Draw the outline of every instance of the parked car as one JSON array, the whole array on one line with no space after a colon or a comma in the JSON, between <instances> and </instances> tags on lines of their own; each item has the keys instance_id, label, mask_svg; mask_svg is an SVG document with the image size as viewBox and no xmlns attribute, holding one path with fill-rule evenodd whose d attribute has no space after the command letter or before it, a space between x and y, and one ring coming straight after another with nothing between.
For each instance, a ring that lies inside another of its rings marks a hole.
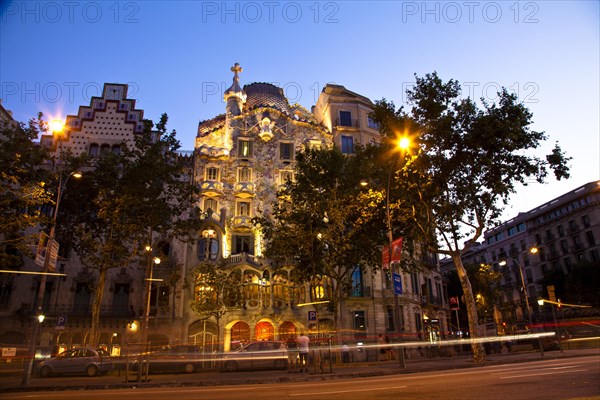
<instances>
[{"instance_id":1,"label":"parked car","mask_svg":"<svg viewBox=\"0 0 600 400\"><path fill-rule=\"evenodd\" d=\"M98 376L112 370L113 364L109 353L103 349L79 348L74 348L65 351L52 358L40 362L36 367L36 373L42 377L48 377L52 375L69 374L84 374L90 377Z\"/></svg>"},{"instance_id":2,"label":"parked car","mask_svg":"<svg viewBox=\"0 0 600 400\"><path fill-rule=\"evenodd\" d=\"M240 369L286 369L288 364L287 350L284 342L280 341L257 341L248 344L237 350L224 354L222 360L222 366L225 371L231 372Z\"/></svg>"},{"instance_id":3,"label":"parked car","mask_svg":"<svg viewBox=\"0 0 600 400\"><path fill-rule=\"evenodd\" d=\"M197 346L193 345L179 345L177 346L165 346L159 350L147 354L143 356L145 364L147 358L150 373L163 372L179 372L192 373L210 365L211 361L210 357L203 354ZM132 370L137 371L139 361L135 360L132 365Z\"/></svg>"}]
</instances>

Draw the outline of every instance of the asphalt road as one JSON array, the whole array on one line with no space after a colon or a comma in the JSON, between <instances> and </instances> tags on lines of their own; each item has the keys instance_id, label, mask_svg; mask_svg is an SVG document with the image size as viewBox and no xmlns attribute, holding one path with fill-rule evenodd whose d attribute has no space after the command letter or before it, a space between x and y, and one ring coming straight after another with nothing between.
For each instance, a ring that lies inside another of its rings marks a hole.
<instances>
[{"instance_id":1,"label":"asphalt road","mask_svg":"<svg viewBox=\"0 0 600 400\"><path fill-rule=\"evenodd\" d=\"M113 398L122 400L133 399L149 400L175 398L179 400L195 399L218 400L256 399L265 400L288 398L292 399L363 400L373 399L384 400L420 399L461 400L478 399L495 400L572 399L589 398L600 399L600 363L597 357L577 357L465 369L430 372L406 375L395 375L361 378L320 381L292 382L287 383L225 386L138 388L74 391L12 393L0 394L0 398L53 400L84 399L89 400Z\"/></svg>"}]
</instances>

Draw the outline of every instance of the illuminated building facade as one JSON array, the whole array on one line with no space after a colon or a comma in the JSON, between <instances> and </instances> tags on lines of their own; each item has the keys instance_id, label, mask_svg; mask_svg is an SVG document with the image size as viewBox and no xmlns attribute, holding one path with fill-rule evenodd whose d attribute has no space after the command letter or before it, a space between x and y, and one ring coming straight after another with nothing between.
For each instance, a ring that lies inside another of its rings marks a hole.
<instances>
[{"instance_id":1,"label":"illuminated building facade","mask_svg":"<svg viewBox=\"0 0 600 400\"><path fill-rule=\"evenodd\" d=\"M378 126L368 117L373 105L370 100L339 85L326 85L311 113L297 105L290 105L281 88L265 83L254 83L241 87L239 81L242 70L237 63L232 69L234 82L224 93L225 113L199 123L195 149L194 180L202 192L197 206L201 209L205 225L200 234L197 249L188 252L186 265L207 261L226 260L226 268L238 270L243 287L242 307L229 309L223 316L218 327L216 319L192 321L199 316L189 313L189 339L206 344L206 338L221 338L225 351L235 343L266 339L285 339L305 331L316 337L334 337L334 316L327 306L299 306L309 301L308 286L294 284L286 270L275 273L267 261L262 258L262 233L252 225L251 218L269 213L279 187L289 179L294 179L293 166L296 152L309 148L327 148L338 146L344 154L352 155L357 144L363 145L379 140ZM350 341L373 341L379 333L395 336L394 299L390 274L377 268L365 270L357 268L352 275L341 312L342 331L352 333L346 338ZM424 332L423 319L442 321L432 328L438 336L445 330L447 302L435 257L423 257L422 271L404 275L401 302L402 326L399 330L406 338L417 339ZM324 302L331 299L332 285L324 278L316 297ZM195 299L206 295L206 284L200 279L196 281Z\"/></svg>"}]
</instances>

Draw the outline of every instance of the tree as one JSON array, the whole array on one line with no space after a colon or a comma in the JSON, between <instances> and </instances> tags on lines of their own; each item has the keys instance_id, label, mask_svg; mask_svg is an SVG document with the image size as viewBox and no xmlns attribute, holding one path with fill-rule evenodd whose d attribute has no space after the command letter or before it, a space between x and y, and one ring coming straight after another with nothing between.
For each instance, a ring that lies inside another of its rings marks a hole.
<instances>
[{"instance_id":1,"label":"tree","mask_svg":"<svg viewBox=\"0 0 600 400\"><path fill-rule=\"evenodd\" d=\"M156 127L156 131L151 131L152 123L144 133L135 137L135 145L131 148L124 147L120 154L107 154L98 159L92 171L87 174L79 189L68 192L68 206L63 209L68 223L61 224L61 234L71 242L83 265L98 272L98 279L94 288L95 295L92 307L92 319L88 343L97 345L99 333L100 307L102 303L107 273L110 269L131 265L135 260L146 267L148 254L143 251L148 245L150 251L158 240L186 239L199 221L190 210L190 200L195 190L184 177L183 167L178 161L176 152L179 146L175 131L166 133L167 117L164 113Z\"/></svg>"},{"instance_id":2,"label":"tree","mask_svg":"<svg viewBox=\"0 0 600 400\"><path fill-rule=\"evenodd\" d=\"M226 259L221 258L218 262L202 262L195 268L192 274L195 284L195 296L190 306L192 310L199 314L201 321L207 321L214 318L217 326L217 342L220 343L220 320L222 316L232 310L239 309L242 307L243 298L242 291L242 278L240 270L229 267Z\"/></svg>"},{"instance_id":3,"label":"tree","mask_svg":"<svg viewBox=\"0 0 600 400\"><path fill-rule=\"evenodd\" d=\"M41 167L49 158L49 154L46 148L34 142L40 134L47 131L47 122L43 120L43 116L40 112L37 119L31 119L28 125L4 123L0 124L0 177L1 181L0 194L0 269L17 269L23 265L22 255L31 256L31 244L36 242L37 234L32 236L27 234L27 228L32 228L48 221L47 216L40 211L43 205L52 203L51 193L46 190L46 186L52 175L48 170Z\"/></svg>"},{"instance_id":4,"label":"tree","mask_svg":"<svg viewBox=\"0 0 600 400\"><path fill-rule=\"evenodd\" d=\"M375 265L380 259L379 244L385 241L385 231L372 217L381 203L372 201L369 192L361 188L361 162L366 156L359 147L355 157L347 157L337 148L322 150L307 150L296 155L295 181L289 181L279 194L279 202L274 205L272 215L254 219L262 230L266 240L265 256L272 261L275 268L292 267L292 279L297 282L310 284L310 302L329 301L328 308L333 311L335 329L340 332L342 323L339 311L350 285L352 271L357 268Z\"/></svg>"},{"instance_id":5,"label":"tree","mask_svg":"<svg viewBox=\"0 0 600 400\"><path fill-rule=\"evenodd\" d=\"M551 169L557 179L569 178L568 159L558 145L543 159L531 154L547 138L544 133L531 130L532 114L515 96L504 89L499 93L497 103L490 104L481 98L482 109L471 98L461 99L461 85L454 79L444 83L435 72L422 78L417 76L414 88L407 91L410 113L395 108L394 104L383 99L376 104L374 115L383 132L392 131L396 125L410 126L419 150L404 166L395 183L403 186L408 197L413 199L412 212L424 240L429 242L431 248L452 258L463 289L472 338L477 338L478 333L476 301L469 278L461 257L481 236L484 229L496 223L511 194L515 192L517 183L526 185L531 178L543 183ZM485 361L485 355L482 344L475 340L471 343L475 361Z\"/></svg>"},{"instance_id":6,"label":"tree","mask_svg":"<svg viewBox=\"0 0 600 400\"><path fill-rule=\"evenodd\" d=\"M501 281L501 274L493 270L491 266L487 264L466 264L465 268L475 294L476 304L479 317L485 319L484 315L492 316L496 305L500 304L502 300ZM448 272L445 277L447 281L447 288L449 296L456 296L461 297L464 293L457 271L453 270ZM462 307L463 302L459 303Z\"/></svg>"}]
</instances>

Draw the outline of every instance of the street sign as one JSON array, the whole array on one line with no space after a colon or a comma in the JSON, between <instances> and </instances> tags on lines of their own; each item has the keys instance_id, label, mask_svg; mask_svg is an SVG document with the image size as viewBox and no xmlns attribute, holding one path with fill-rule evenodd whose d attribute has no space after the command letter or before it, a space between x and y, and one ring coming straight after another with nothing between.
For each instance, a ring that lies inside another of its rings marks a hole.
<instances>
[{"instance_id":1,"label":"street sign","mask_svg":"<svg viewBox=\"0 0 600 400\"><path fill-rule=\"evenodd\" d=\"M64 330L67 321L67 317L66 315L62 315L57 317L57 321L55 329L60 330Z\"/></svg>"},{"instance_id":2,"label":"street sign","mask_svg":"<svg viewBox=\"0 0 600 400\"><path fill-rule=\"evenodd\" d=\"M15 347L3 347L2 350L2 357L15 357L17 348Z\"/></svg>"},{"instance_id":3,"label":"street sign","mask_svg":"<svg viewBox=\"0 0 600 400\"><path fill-rule=\"evenodd\" d=\"M450 310L459 310L459 300L458 296L454 296L449 298Z\"/></svg>"},{"instance_id":4,"label":"street sign","mask_svg":"<svg viewBox=\"0 0 600 400\"><path fill-rule=\"evenodd\" d=\"M401 275L397 273L392 273L394 289L394 294L399 295L403 294L402 293L402 284Z\"/></svg>"},{"instance_id":5,"label":"street sign","mask_svg":"<svg viewBox=\"0 0 600 400\"><path fill-rule=\"evenodd\" d=\"M308 321L316 321L317 319L317 312L315 311L308 311Z\"/></svg>"}]
</instances>

